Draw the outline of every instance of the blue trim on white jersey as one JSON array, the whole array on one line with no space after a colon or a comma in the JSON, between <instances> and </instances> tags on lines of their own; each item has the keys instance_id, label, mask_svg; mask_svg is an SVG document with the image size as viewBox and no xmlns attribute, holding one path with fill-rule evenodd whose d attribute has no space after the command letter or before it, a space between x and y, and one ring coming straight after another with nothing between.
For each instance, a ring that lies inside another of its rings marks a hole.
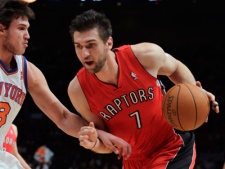
<instances>
[{"instance_id":1,"label":"blue trim on white jersey","mask_svg":"<svg viewBox=\"0 0 225 169\"><path fill-rule=\"evenodd\" d=\"M27 78L28 80L27 75L28 75L27 68L27 61L24 55L23 59L24 57L23 61L24 59L24 69L23 67L24 71L24 82L26 90L27 92L28 88L28 82Z\"/></svg>"}]
</instances>

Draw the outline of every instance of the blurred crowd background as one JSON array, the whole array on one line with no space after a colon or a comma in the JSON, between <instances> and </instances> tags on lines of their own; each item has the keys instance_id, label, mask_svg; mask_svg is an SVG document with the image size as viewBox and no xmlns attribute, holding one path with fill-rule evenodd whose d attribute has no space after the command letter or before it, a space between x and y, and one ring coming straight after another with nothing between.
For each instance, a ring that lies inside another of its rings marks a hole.
<instances>
[{"instance_id":1,"label":"blurred crowd background","mask_svg":"<svg viewBox=\"0 0 225 169\"><path fill-rule=\"evenodd\" d=\"M154 0L91 0L82 1L78 0L37 0L30 5L36 14L36 20L30 21L31 25L29 30L31 37L28 48L25 55L28 60L34 63L42 70L46 77L49 84L50 88L63 104L75 113L77 113L70 102L67 93L67 87L70 81L81 67L81 65L75 54L71 38L69 34L69 26L70 22L76 15L85 10L92 8L99 11L103 11L111 20L113 28L114 47L125 44L133 44L141 42L151 42L156 43L161 46L164 50L183 62L191 69L197 80L201 81L203 87L214 94L220 105L220 115L210 111L209 121L196 130L195 129L197 153L196 169L222 169L222 165L224 161L225 142L224 137L224 101L225 91L224 82L225 76L224 59L225 15L224 7L221 0ZM20 154L32 165L34 165L34 154L38 147L42 145L48 146L54 153L50 169L121 169L121 163L114 154L106 155L96 154L79 146L78 140L69 136L64 133L49 119L39 110L28 95L24 105L14 122L18 127L19 132L18 143ZM168 90L173 85L167 78L161 77Z\"/></svg>"}]
</instances>

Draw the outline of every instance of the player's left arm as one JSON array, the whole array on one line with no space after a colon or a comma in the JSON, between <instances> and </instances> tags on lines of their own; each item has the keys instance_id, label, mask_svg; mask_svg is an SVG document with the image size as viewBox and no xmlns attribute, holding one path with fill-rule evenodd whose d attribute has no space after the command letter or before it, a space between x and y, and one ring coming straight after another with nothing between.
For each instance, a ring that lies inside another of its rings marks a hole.
<instances>
[{"instance_id":1,"label":"player's left arm","mask_svg":"<svg viewBox=\"0 0 225 169\"><path fill-rule=\"evenodd\" d=\"M195 80L194 76L188 67L184 64L167 53L165 53L165 61L163 65L159 70L160 73L162 70L166 72L170 72L171 73L167 75L170 80L175 84L182 83L186 83L193 84L201 88L206 94L211 102L212 108L216 113L219 113L219 107L218 103L215 99L215 95L210 92L205 90L202 86L200 82Z\"/></svg>"},{"instance_id":2,"label":"player's left arm","mask_svg":"<svg viewBox=\"0 0 225 169\"><path fill-rule=\"evenodd\" d=\"M161 47L155 44L149 43L139 43L141 44L134 45L133 44L132 49L135 55L142 65L149 73L155 77L159 75L164 75L168 77L174 84L183 83L187 83L196 85L202 88L200 81L196 81L194 76L188 67L183 63L169 54L165 52L164 51ZM212 106L213 110L217 113L219 112L219 108L218 103L215 99L215 97L212 93L202 89L207 95L212 104Z\"/></svg>"},{"instance_id":3,"label":"player's left arm","mask_svg":"<svg viewBox=\"0 0 225 169\"><path fill-rule=\"evenodd\" d=\"M28 63L28 90L31 96L36 104L41 110L47 116L62 130L69 135L77 138L78 137L78 133L81 127L88 124L84 119L68 110L56 97L51 91L43 74L36 66L29 62Z\"/></svg>"}]
</instances>

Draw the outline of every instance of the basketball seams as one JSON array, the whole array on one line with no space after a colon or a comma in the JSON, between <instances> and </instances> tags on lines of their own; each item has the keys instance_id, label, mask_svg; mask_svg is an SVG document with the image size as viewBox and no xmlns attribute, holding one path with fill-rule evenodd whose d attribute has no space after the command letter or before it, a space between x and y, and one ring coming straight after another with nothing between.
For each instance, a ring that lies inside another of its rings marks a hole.
<instances>
[{"instance_id":1,"label":"basketball seams","mask_svg":"<svg viewBox=\"0 0 225 169\"><path fill-rule=\"evenodd\" d=\"M206 94L201 90L199 91L203 94L205 98L208 102L209 105L210 102ZM208 113L210 110L210 106L208 106Z\"/></svg>"},{"instance_id":2,"label":"basketball seams","mask_svg":"<svg viewBox=\"0 0 225 169\"><path fill-rule=\"evenodd\" d=\"M177 97L176 100L177 98L176 103L176 110L177 114L176 112L177 116L177 119L181 128L182 128L183 131L184 129L182 125L181 122L179 115L179 111L178 107L179 103L178 104L179 99L178 99L180 95L181 84L180 86L179 84L177 85L179 88L177 93Z\"/></svg>"},{"instance_id":3,"label":"basketball seams","mask_svg":"<svg viewBox=\"0 0 225 169\"><path fill-rule=\"evenodd\" d=\"M191 84L185 83L180 83L182 84L177 84L168 90L166 94L164 96L162 111L165 120L174 128L183 131L187 131L194 130L198 128L204 123L208 116L210 112L210 102L206 94L197 86Z\"/></svg>"},{"instance_id":4,"label":"basketball seams","mask_svg":"<svg viewBox=\"0 0 225 169\"><path fill-rule=\"evenodd\" d=\"M192 97L193 102L195 107L195 120L193 128L193 130L196 126L198 118L198 111L195 98L193 93L189 86L187 84L183 84L186 86L190 93Z\"/></svg>"}]
</instances>

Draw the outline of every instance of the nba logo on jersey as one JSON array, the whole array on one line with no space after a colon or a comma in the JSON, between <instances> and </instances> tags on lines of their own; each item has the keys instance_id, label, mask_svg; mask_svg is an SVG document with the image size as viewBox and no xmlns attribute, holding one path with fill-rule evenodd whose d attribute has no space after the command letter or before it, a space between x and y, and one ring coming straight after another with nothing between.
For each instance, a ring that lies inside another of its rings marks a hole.
<instances>
[{"instance_id":1,"label":"nba logo on jersey","mask_svg":"<svg viewBox=\"0 0 225 169\"><path fill-rule=\"evenodd\" d=\"M135 73L133 72L131 72L131 75L135 81L136 80L139 78L137 78Z\"/></svg>"}]
</instances>

